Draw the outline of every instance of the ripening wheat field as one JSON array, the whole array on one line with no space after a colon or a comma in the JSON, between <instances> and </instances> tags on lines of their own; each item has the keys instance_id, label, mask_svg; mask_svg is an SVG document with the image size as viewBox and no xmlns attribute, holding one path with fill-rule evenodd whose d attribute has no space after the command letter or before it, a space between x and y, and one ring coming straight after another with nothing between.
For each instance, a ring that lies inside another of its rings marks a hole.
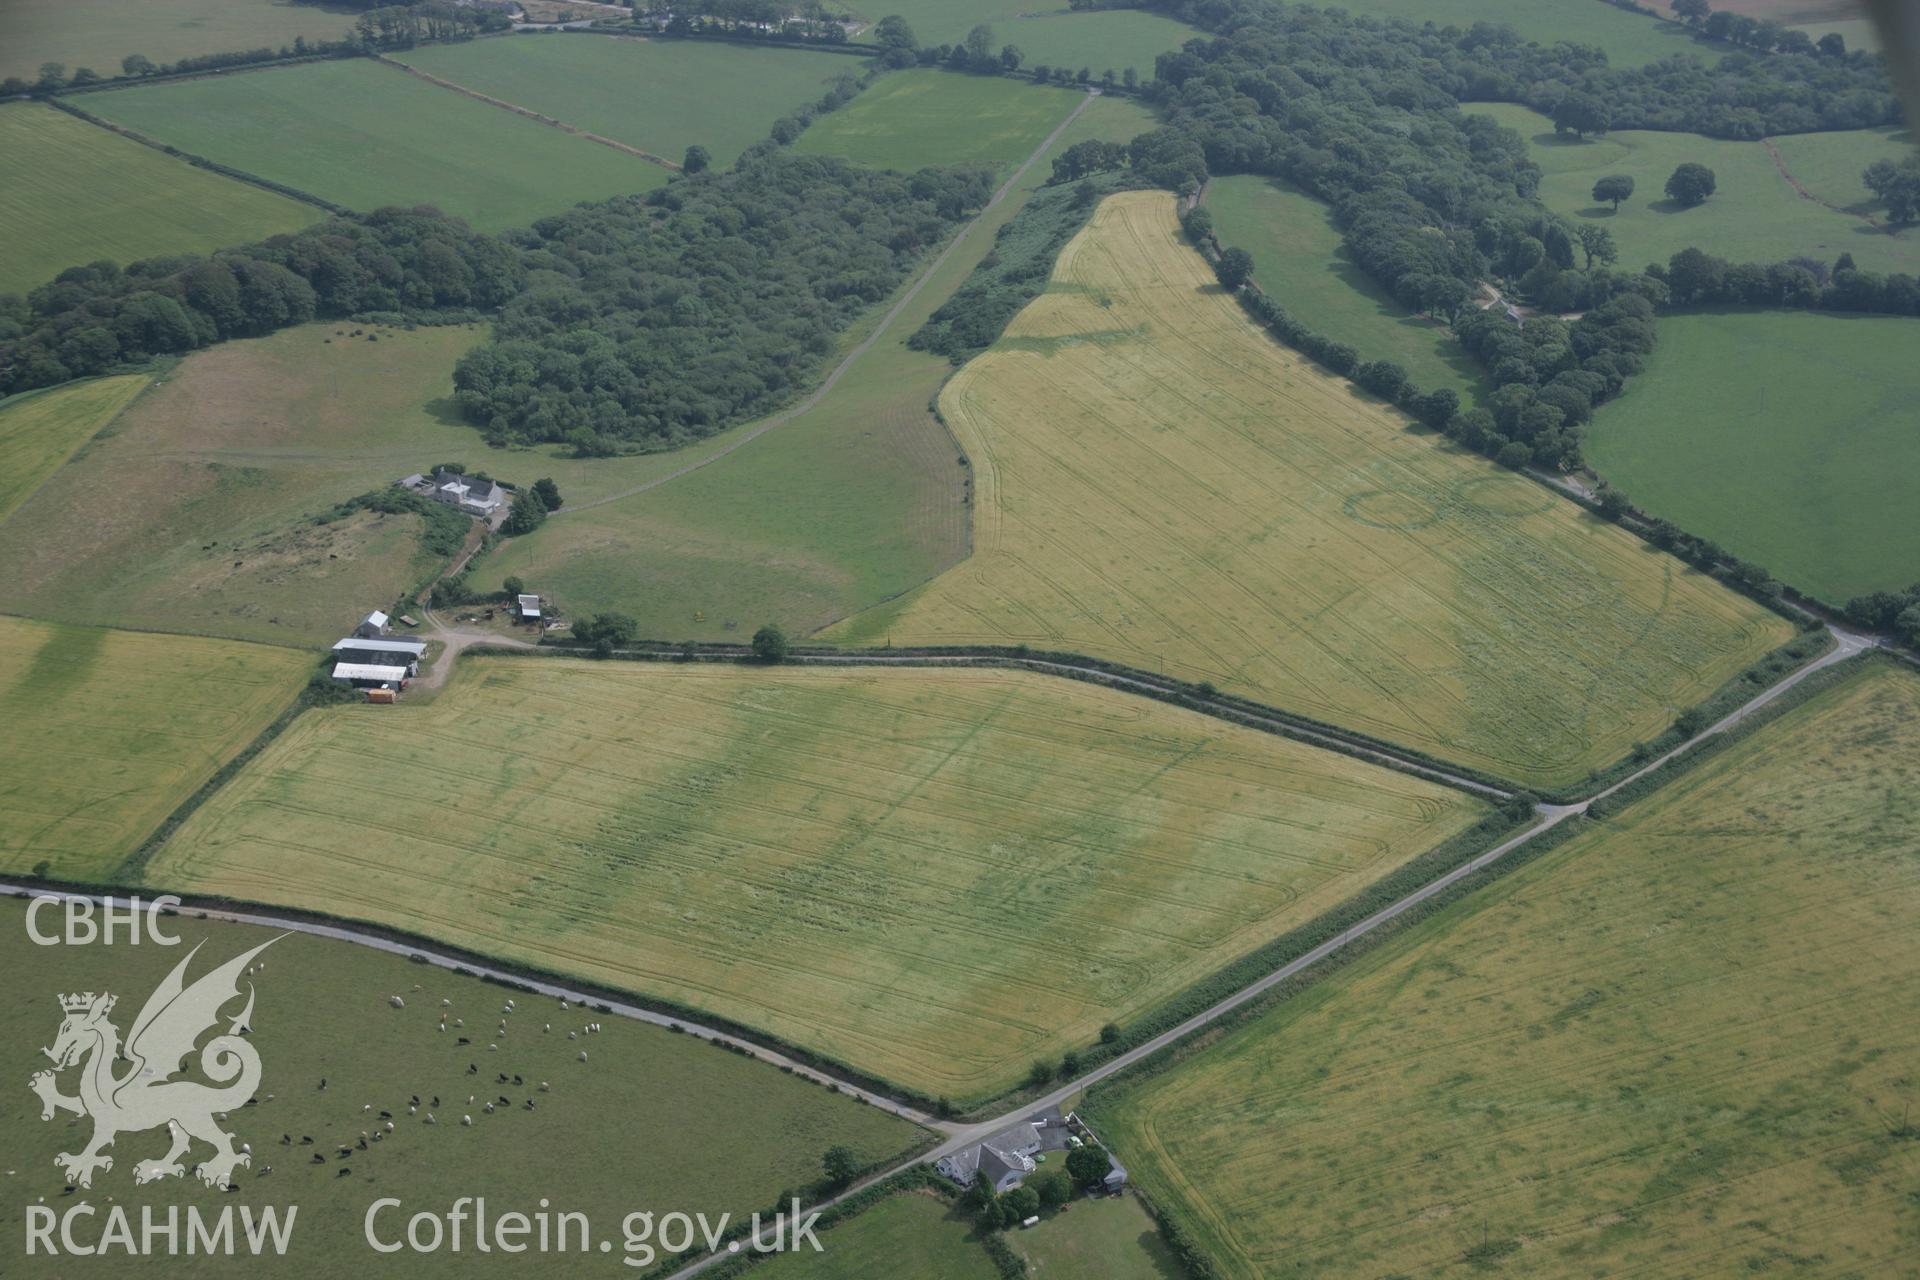
<instances>
[{"instance_id":1,"label":"ripening wheat field","mask_svg":"<svg viewBox=\"0 0 1920 1280\"><path fill-rule=\"evenodd\" d=\"M852 642L1018 644L1077 651L1205 682L1532 784L1566 784L1617 758L1793 633L1784 621L1513 473L1439 443L1270 340L1214 282L1204 260L1179 240L1173 198L1160 191L1111 196L1061 255L1050 289L1018 315L1000 343L955 375L939 402L975 467L975 554L919 591L825 633Z\"/></svg>"},{"instance_id":2,"label":"ripening wheat field","mask_svg":"<svg viewBox=\"0 0 1920 1280\"><path fill-rule=\"evenodd\" d=\"M1909 1126L1920 1106L1920 804L1920 677L1881 665L1821 693L1633 807L1453 906L1160 1076L1099 1104L1097 1121L1140 1181L1196 1235L1223 1278L1418 1275L1721 1277L1744 1274L1899 1277L1920 1275L1920 1149Z\"/></svg>"},{"instance_id":3,"label":"ripening wheat field","mask_svg":"<svg viewBox=\"0 0 1920 1280\"><path fill-rule=\"evenodd\" d=\"M431 705L339 708L305 715L194 815L148 870L154 883L367 918L727 1016L928 1092L972 1097L1016 1083L1033 1059L1092 1042L1104 1022L1125 1020L1349 896L1477 819L1480 802L1402 775L1156 703L1078 683L985 669L844 670L471 658Z\"/></svg>"}]
</instances>

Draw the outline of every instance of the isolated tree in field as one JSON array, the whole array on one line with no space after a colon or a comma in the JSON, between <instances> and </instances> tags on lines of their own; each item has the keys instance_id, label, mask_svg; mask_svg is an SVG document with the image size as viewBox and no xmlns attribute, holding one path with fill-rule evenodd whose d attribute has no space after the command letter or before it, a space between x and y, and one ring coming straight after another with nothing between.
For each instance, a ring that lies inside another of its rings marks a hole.
<instances>
[{"instance_id":1,"label":"isolated tree in field","mask_svg":"<svg viewBox=\"0 0 1920 1280\"><path fill-rule=\"evenodd\" d=\"M556 511L563 505L561 493L554 478L546 477L535 481L532 487L533 492L537 494L549 512Z\"/></svg>"},{"instance_id":2,"label":"isolated tree in field","mask_svg":"<svg viewBox=\"0 0 1920 1280\"><path fill-rule=\"evenodd\" d=\"M910 25L904 17L896 14L881 18L874 28L875 41L886 48L917 49L918 42Z\"/></svg>"},{"instance_id":3,"label":"isolated tree in field","mask_svg":"<svg viewBox=\"0 0 1920 1280\"><path fill-rule=\"evenodd\" d=\"M1627 175L1608 175L1597 180L1592 190L1592 198L1597 202L1611 202L1616 213L1620 204L1632 196L1635 186L1634 179Z\"/></svg>"},{"instance_id":4,"label":"isolated tree in field","mask_svg":"<svg viewBox=\"0 0 1920 1280\"><path fill-rule=\"evenodd\" d=\"M1582 223L1575 230L1581 248L1585 255L1585 269L1591 271L1596 261L1609 266L1617 260L1618 252L1609 228L1593 223Z\"/></svg>"},{"instance_id":5,"label":"isolated tree in field","mask_svg":"<svg viewBox=\"0 0 1920 1280\"><path fill-rule=\"evenodd\" d=\"M1000 66L1006 71L1010 72L1017 71L1023 60L1023 55L1016 45L1009 44L1003 46L999 55Z\"/></svg>"},{"instance_id":6,"label":"isolated tree in field","mask_svg":"<svg viewBox=\"0 0 1920 1280\"><path fill-rule=\"evenodd\" d=\"M1110 1169L1109 1157L1103 1148L1091 1144L1069 1151L1066 1160L1066 1170L1076 1185L1083 1187L1092 1187L1102 1184Z\"/></svg>"},{"instance_id":7,"label":"isolated tree in field","mask_svg":"<svg viewBox=\"0 0 1920 1280\"><path fill-rule=\"evenodd\" d=\"M1863 172L1863 182L1886 206L1889 219L1898 225L1920 221L1920 156L1909 156L1898 164L1886 159L1877 160Z\"/></svg>"},{"instance_id":8,"label":"isolated tree in field","mask_svg":"<svg viewBox=\"0 0 1920 1280\"><path fill-rule=\"evenodd\" d=\"M154 74L157 69L155 64L143 54L136 53L129 55L122 60L122 69L124 74L131 76L145 76Z\"/></svg>"},{"instance_id":9,"label":"isolated tree in field","mask_svg":"<svg viewBox=\"0 0 1920 1280\"><path fill-rule=\"evenodd\" d=\"M682 171L688 174L697 174L708 169L711 162L711 154L707 148L697 143L688 147L683 158Z\"/></svg>"},{"instance_id":10,"label":"isolated tree in field","mask_svg":"<svg viewBox=\"0 0 1920 1280\"><path fill-rule=\"evenodd\" d=\"M1215 265L1216 275L1220 283L1230 291L1237 291L1253 277L1254 263L1250 253L1240 247L1229 247L1223 251Z\"/></svg>"},{"instance_id":11,"label":"isolated tree in field","mask_svg":"<svg viewBox=\"0 0 1920 1280\"><path fill-rule=\"evenodd\" d=\"M1571 132L1583 139L1587 134L1604 134L1610 126L1611 112L1605 103L1597 97L1582 93L1569 93L1560 99L1553 109L1552 120L1556 133Z\"/></svg>"},{"instance_id":12,"label":"isolated tree in field","mask_svg":"<svg viewBox=\"0 0 1920 1280\"><path fill-rule=\"evenodd\" d=\"M779 663L787 657L789 652L789 642L783 631L777 624L767 623L757 630L751 639L751 648L757 659L769 663Z\"/></svg>"},{"instance_id":13,"label":"isolated tree in field","mask_svg":"<svg viewBox=\"0 0 1920 1280\"><path fill-rule=\"evenodd\" d=\"M1711 10L1708 0L1672 0L1671 8L1679 18L1690 25L1698 25L1705 21Z\"/></svg>"},{"instance_id":14,"label":"isolated tree in field","mask_svg":"<svg viewBox=\"0 0 1920 1280\"><path fill-rule=\"evenodd\" d=\"M964 47L967 65L977 69L986 69L993 64L993 30L989 24L978 24L970 31L965 40Z\"/></svg>"},{"instance_id":15,"label":"isolated tree in field","mask_svg":"<svg viewBox=\"0 0 1920 1280\"><path fill-rule=\"evenodd\" d=\"M1686 162L1678 166L1665 184L1665 191L1668 196L1684 206L1691 207L1701 204L1714 193L1716 186L1715 176L1712 170L1696 162Z\"/></svg>"},{"instance_id":16,"label":"isolated tree in field","mask_svg":"<svg viewBox=\"0 0 1920 1280\"><path fill-rule=\"evenodd\" d=\"M826 1150L821 1160L827 1182L833 1187L842 1187L853 1181L860 1171L859 1160L853 1151L845 1145L835 1145Z\"/></svg>"}]
</instances>

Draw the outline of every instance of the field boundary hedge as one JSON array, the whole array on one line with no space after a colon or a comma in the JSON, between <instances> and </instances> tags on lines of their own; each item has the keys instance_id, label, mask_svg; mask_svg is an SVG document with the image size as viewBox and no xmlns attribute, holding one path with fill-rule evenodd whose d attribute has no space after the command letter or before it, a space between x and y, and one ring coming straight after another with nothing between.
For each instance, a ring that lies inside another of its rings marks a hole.
<instances>
[{"instance_id":1,"label":"field boundary hedge","mask_svg":"<svg viewBox=\"0 0 1920 1280\"><path fill-rule=\"evenodd\" d=\"M191 153L95 115L59 97L44 99L48 105L92 125L197 167L317 207L334 215L351 215L353 210L306 191Z\"/></svg>"}]
</instances>

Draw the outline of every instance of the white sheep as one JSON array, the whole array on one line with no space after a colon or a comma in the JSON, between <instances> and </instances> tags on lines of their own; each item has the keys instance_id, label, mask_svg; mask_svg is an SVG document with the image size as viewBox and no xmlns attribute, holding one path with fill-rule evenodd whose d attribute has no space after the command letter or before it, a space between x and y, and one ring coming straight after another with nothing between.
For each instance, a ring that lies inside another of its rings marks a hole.
<instances>
[{"instance_id":1,"label":"white sheep","mask_svg":"<svg viewBox=\"0 0 1920 1280\"><path fill-rule=\"evenodd\" d=\"M473 1123L470 1115L463 1115L462 1120L463 1127L464 1126L470 1127Z\"/></svg>"}]
</instances>

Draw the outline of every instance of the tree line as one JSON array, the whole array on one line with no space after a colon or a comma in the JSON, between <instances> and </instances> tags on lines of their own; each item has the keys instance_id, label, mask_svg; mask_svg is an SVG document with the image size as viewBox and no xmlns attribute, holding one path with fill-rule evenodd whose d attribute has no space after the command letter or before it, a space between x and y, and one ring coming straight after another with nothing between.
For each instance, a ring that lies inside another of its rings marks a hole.
<instances>
[{"instance_id":1,"label":"tree line","mask_svg":"<svg viewBox=\"0 0 1920 1280\"><path fill-rule=\"evenodd\" d=\"M523 291L527 269L520 256L497 238L476 233L431 208L389 208L361 217L338 217L296 233L206 256L180 255L141 260L121 267L107 260L69 269L25 296L0 295L0 395L47 386L163 355L184 353L231 338L261 335L310 320L372 313L489 312Z\"/></svg>"}]
</instances>

